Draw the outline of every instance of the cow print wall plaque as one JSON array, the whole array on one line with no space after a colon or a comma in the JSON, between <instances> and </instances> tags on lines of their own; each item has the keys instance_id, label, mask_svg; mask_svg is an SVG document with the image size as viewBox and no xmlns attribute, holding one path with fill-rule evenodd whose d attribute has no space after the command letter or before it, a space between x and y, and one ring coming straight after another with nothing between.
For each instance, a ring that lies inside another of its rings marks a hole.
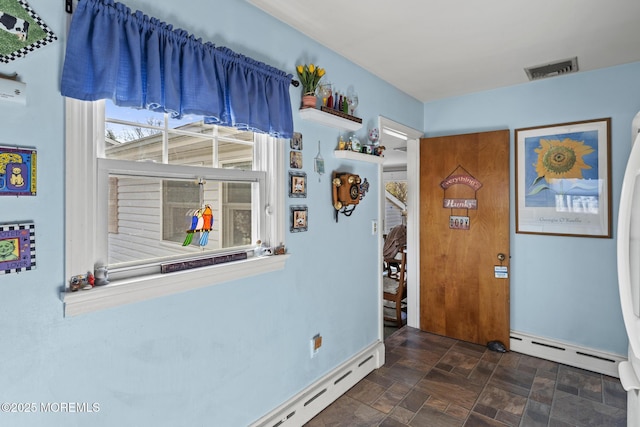
<instances>
[{"instance_id":1,"label":"cow print wall plaque","mask_svg":"<svg viewBox=\"0 0 640 427\"><path fill-rule=\"evenodd\" d=\"M0 0L0 62L7 63L17 58L21 57L57 39L55 35L29 5L26 0Z\"/></svg>"}]
</instances>

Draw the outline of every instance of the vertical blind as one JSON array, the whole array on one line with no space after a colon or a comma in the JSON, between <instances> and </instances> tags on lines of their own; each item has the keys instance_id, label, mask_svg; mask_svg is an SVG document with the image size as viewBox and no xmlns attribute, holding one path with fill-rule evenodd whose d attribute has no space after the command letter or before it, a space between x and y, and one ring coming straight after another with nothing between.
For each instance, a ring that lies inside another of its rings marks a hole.
<instances>
[{"instance_id":1,"label":"vertical blind","mask_svg":"<svg viewBox=\"0 0 640 427\"><path fill-rule=\"evenodd\" d=\"M178 118L185 114L205 115L206 122L266 133L280 138L290 138L293 133L293 121L289 91L292 75L223 47L198 39L184 31L137 11L133 14L128 7L112 0L80 0L72 19L68 36L61 85L61 95L87 101L110 98L116 105L170 113L172 117Z\"/></svg>"}]
</instances>

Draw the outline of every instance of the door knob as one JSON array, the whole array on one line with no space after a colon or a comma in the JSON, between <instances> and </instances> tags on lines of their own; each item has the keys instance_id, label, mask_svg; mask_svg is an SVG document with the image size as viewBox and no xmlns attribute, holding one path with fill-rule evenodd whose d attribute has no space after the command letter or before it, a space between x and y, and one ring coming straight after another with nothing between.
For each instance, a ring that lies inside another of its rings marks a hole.
<instances>
[{"instance_id":1,"label":"door knob","mask_svg":"<svg viewBox=\"0 0 640 427\"><path fill-rule=\"evenodd\" d=\"M503 253L499 253L497 256L497 259L502 262L506 259L506 257Z\"/></svg>"}]
</instances>

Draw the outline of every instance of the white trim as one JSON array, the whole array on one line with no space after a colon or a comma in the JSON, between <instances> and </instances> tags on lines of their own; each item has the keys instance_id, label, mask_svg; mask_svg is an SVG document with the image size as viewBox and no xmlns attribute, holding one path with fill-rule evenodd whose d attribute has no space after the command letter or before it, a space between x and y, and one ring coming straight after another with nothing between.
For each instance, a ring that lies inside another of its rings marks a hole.
<instances>
[{"instance_id":1,"label":"white trim","mask_svg":"<svg viewBox=\"0 0 640 427\"><path fill-rule=\"evenodd\" d=\"M278 173L268 174L266 183L267 187L265 196L266 204L263 209L268 223L264 223L267 228L266 243L274 247L284 243L285 237L285 221L282 220L285 216L285 191L273 191L273 189L282 189L286 188L285 181L285 145L283 141L270 138L263 134L256 134L255 136L257 145L256 150L258 166L261 170L276 171L281 171ZM266 156L260 155L267 145L271 146Z\"/></svg>"},{"instance_id":2,"label":"white trim","mask_svg":"<svg viewBox=\"0 0 640 427\"><path fill-rule=\"evenodd\" d=\"M419 178L420 174L420 158L419 139L411 139L407 141L407 173L408 179L407 202L407 325L416 328L420 329L420 267L419 239L420 233L420 182Z\"/></svg>"},{"instance_id":3,"label":"white trim","mask_svg":"<svg viewBox=\"0 0 640 427\"><path fill-rule=\"evenodd\" d=\"M383 167L382 163L378 163L377 173L378 181L378 191L379 199L377 217L377 221L371 221L376 223L376 227L375 232L377 236L378 249L377 254L377 272L383 272L383 254L384 242L382 237L385 224L385 205L386 201L383 195L385 193L382 175L383 171ZM378 299L378 338L380 341L384 341L384 302L382 297L383 295L383 279L382 274L378 274L377 292L379 296Z\"/></svg>"},{"instance_id":4,"label":"white trim","mask_svg":"<svg viewBox=\"0 0 640 427\"><path fill-rule=\"evenodd\" d=\"M618 363L627 359L623 356L585 347L578 346L557 340L531 335L515 331L511 331L510 336L510 347L511 351L525 354L531 356L536 357L595 372L613 377L619 377L618 367Z\"/></svg>"},{"instance_id":5,"label":"white trim","mask_svg":"<svg viewBox=\"0 0 640 427\"><path fill-rule=\"evenodd\" d=\"M350 359L272 411L250 425L250 427L285 427L302 426L318 414L371 372L384 364L384 357L385 351L383 343L379 341L373 344Z\"/></svg>"},{"instance_id":6,"label":"white trim","mask_svg":"<svg viewBox=\"0 0 640 427\"><path fill-rule=\"evenodd\" d=\"M85 291L81 290L74 292L62 292L61 297L65 306L65 316L74 316L131 303L174 294L186 291L214 285L233 280L266 273L283 269L286 261L291 255L279 255L266 257L253 257L246 260L232 262L228 264L201 268L166 274L155 274L114 282L104 286Z\"/></svg>"},{"instance_id":7,"label":"white trim","mask_svg":"<svg viewBox=\"0 0 640 427\"><path fill-rule=\"evenodd\" d=\"M402 139L408 140L421 138L424 134L424 132L410 127L397 122L384 116L379 115L379 121L380 133L384 132L386 128L387 129L397 133L403 134Z\"/></svg>"},{"instance_id":8,"label":"white trim","mask_svg":"<svg viewBox=\"0 0 640 427\"><path fill-rule=\"evenodd\" d=\"M94 269L94 262L102 262L96 259L95 248L97 224L96 211L96 178L95 173L97 166L96 156L97 146L96 135L103 135L103 130L97 131L101 125L100 117L104 117L104 103L83 102L65 97L66 131L66 162L65 201L66 205L65 214L65 243L67 256L65 256L65 278L77 274L83 274ZM86 143L77 143L81 141Z\"/></svg>"}]
</instances>

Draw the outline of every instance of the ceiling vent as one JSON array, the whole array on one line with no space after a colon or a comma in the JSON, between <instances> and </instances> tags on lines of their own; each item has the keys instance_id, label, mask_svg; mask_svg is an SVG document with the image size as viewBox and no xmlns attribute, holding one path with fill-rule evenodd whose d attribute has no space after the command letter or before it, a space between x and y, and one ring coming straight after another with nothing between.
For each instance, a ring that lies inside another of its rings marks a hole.
<instances>
[{"instance_id":1,"label":"ceiling vent","mask_svg":"<svg viewBox=\"0 0 640 427\"><path fill-rule=\"evenodd\" d=\"M533 67L524 68L529 80L535 80L543 78L559 76L562 75L577 72L578 68L577 57L568 59Z\"/></svg>"}]
</instances>

